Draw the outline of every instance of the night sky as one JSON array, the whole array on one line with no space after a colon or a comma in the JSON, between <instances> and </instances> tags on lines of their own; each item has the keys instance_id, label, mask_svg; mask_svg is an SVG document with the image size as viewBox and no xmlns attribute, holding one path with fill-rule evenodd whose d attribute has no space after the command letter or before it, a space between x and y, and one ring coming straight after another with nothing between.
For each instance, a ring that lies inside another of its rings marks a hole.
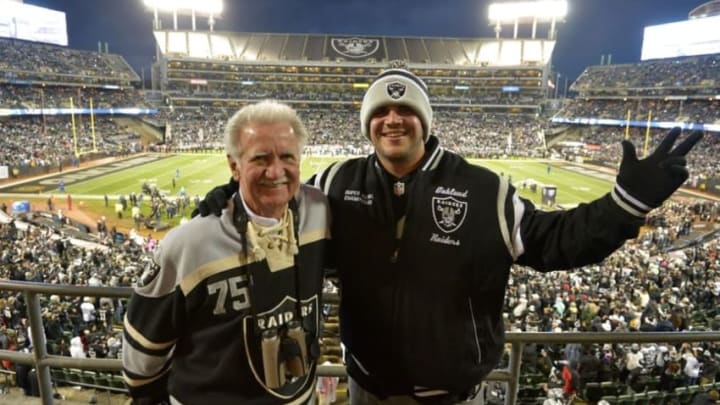
<instances>
[{"instance_id":1,"label":"night sky","mask_svg":"<svg viewBox=\"0 0 720 405\"><path fill-rule=\"evenodd\" d=\"M215 29L243 32L301 33L447 37L493 37L494 33L487 20L487 8L491 1L465 0L224 0L224 13L216 22ZM628 63L640 61L643 26L686 20L689 12L707 0L569 0L569 14L565 22L559 25L553 64L562 75L572 81L588 66L600 64L601 55L612 54L612 63ZM25 0L25 3L51 8L66 13L70 48L96 50L98 41L109 43L109 52L121 54L138 71L151 65L154 57L154 45L151 32L152 13L144 7L141 0ZM190 29L190 18L180 19L180 28ZM512 37L512 25L503 27L503 37ZM538 29L538 37L547 37L547 24ZM206 29L207 18L198 18L198 29ZM171 27L172 18L165 18L165 27ZM523 37L529 38L529 28Z\"/></svg>"}]
</instances>

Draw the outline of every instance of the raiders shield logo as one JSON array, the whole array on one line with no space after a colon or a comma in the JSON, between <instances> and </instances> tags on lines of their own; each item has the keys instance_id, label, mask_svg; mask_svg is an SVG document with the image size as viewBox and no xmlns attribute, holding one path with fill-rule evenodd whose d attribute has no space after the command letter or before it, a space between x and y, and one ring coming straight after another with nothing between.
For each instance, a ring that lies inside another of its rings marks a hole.
<instances>
[{"instance_id":1,"label":"raiders shield logo","mask_svg":"<svg viewBox=\"0 0 720 405\"><path fill-rule=\"evenodd\" d=\"M138 278L137 283L139 287L143 287L147 286L155 280L160 271L160 266L152 260L148 260L145 264L145 267L140 277Z\"/></svg>"},{"instance_id":2,"label":"raiders shield logo","mask_svg":"<svg viewBox=\"0 0 720 405\"><path fill-rule=\"evenodd\" d=\"M393 193L397 196L401 196L405 194L405 185L402 181L398 181L393 184Z\"/></svg>"},{"instance_id":3,"label":"raiders shield logo","mask_svg":"<svg viewBox=\"0 0 720 405\"><path fill-rule=\"evenodd\" d=\"M259 313L255 316L256 320L255 330L259 332L269 329L275 329L280 328L296 318L297 300L292 297L286 296L282 301L278 303L270 310ZM301 314L298 314L307 322L315 318L319 319L317 314L318 306L316 296L307 300L301 302L300 306ZM309 323L307 327L311 326L312 322Z\"/></svg>"},{"instance_id":4,"label":"raiders shield logo","mask_svg":"<svg viewBox=\"0 0 720 405\"><path fill-rule=\"evenodd\" d=\"M355 38L331 38L331 46L335 52L343 56L356 59L368 57L375 53L378 49L380 43L378 39L360 38L353 37Z\"/></svg>"},{"instance_id":5,"label":"raiders shield logo","mask_svg":"<svg viewBox=\"0 0 720 405\"><path fill-rule=\"evenodd\" d=\"M434 220L439 229L446 233L451 233L457 230L462 224L466 216L467 210L467 202L458 200L452 197L447 197L441 198L437 197L433 197L432 202L432 211Z\"/></svg>"},{"instance_id":6,"label":"raiders shield logo","mask_svg":"<svg viewBox=\"0 0 720 405\"><path fill-rule=\"evenodd\" d=\"M392 82L387 84L387 92L388 96L395 100L397 100L403 97L406 91L406 86L399 82Z\"/></svg>"},{"instance_id":7,"label":"raiders shield logo","mask_svg":"<svg viewBox=\"0 0 720 405\"><path fill-rule=\"evenodd\" d=\"M296 299L287 296L270 310L259 313L255 316L247 316L243 318L243 337L247 355L247 363L257 382L271 395L286 401L301 392L314 373L310 373L286 380L285 370L288 370L286 361L287 349L281 344L266 340L263 336L263 331L274 331L280 336L290 336L287 332L287 324L294 320L300 321L304 332L311 366L318 356L314 352L313 346L317 345L317 339L320 328L320 317L318 296L316 295L300 302L300 319L298 319ZM274 378L278 376L282 370L282 381L278 387Z\"/></svg>"}]
</instances>

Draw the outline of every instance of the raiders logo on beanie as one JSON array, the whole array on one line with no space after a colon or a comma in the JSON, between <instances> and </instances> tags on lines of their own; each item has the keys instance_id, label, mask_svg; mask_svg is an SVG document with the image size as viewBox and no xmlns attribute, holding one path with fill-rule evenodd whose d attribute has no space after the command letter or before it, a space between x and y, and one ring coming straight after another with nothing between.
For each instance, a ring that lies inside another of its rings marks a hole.
<instances>
[{"instance_id":1,"label":"raiders logo on beanie","mask_svg":"<svg viewBox=\"0 0 720 405\"><path fill-rule=\"evenodd\" d=\"M430 104L427 86L422 80L407 70L403 69L388 69L379 74L368 89L363 99L360 112L361 129L363 136L370 138L369 127L370 120L374 111L379 108L388 105L404 105L413 109L420 119L424 130L423 139L427 140L430 133L433 113Z\"/></svg>"}]
</instances>

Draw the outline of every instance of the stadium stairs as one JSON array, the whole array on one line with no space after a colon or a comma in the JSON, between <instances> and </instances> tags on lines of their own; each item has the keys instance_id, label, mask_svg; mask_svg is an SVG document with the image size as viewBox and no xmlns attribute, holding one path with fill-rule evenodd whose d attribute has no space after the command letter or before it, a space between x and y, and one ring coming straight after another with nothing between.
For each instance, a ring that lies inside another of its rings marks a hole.
<instances>
[{"instance_id":1,"label":"stadium stairs","mask_svg":"<svg viewBox=\"0 0 720 405\"><path fill-rule=\"evenodd\" d=\"M549 149L559 142L566 140L581 139L583 132L583 128L573 127L568 127L564 129L553 133L546 133L545 137L547 148Z\"/></svg>"},{"instance_id":2,"label":"stadium stairs","mask_svg":"<svg viewBox=\"0 0 720 405\"><path fill-rule=\"evenodd\" d=\"M121 125L126 126L140 135L143 144L156 143L163 140L163 134L160 129L153 126L137 118L125 117L116 118L116 122Z\"/></svg>"}]
</instances>

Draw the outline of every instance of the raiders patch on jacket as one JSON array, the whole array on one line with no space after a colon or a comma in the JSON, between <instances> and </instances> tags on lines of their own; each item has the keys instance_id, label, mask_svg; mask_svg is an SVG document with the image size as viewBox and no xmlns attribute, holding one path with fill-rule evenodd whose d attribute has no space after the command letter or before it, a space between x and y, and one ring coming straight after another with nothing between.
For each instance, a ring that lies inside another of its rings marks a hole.
<instances>
[{"instance_id":1,"label":"raiders patch on jacket","mask_svg":"<svg viewBox=\"0 0 720 405\"><path fill-rule=\"evenodd\" d=\"M160 271L160 266L151 260L146 262L145 267L137 282L138 287L146 286L153 282L159 273Z\"/></svg>"}]
</instances>

